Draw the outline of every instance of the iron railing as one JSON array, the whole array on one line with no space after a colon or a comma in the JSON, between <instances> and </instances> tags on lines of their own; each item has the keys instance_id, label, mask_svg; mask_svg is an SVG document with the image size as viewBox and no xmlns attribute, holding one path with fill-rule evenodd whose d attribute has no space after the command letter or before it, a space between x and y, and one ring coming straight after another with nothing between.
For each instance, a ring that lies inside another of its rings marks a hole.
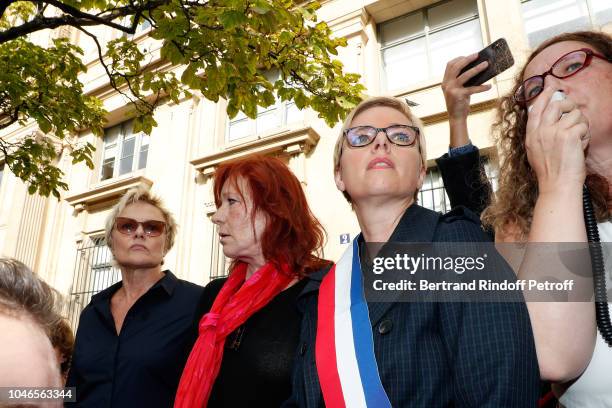
<instances>
[{"instance_id":1,"label":"iron railing","mask_svg":"<svg viewBox=\"0 0 612 408\"><path fill-rule=\"evenodd\" d=\"M119 269L112 265L112 255L109 248L106 245L104 237L94 237L83 242L77 252L74 270L72 288L68 301L68 318L72 327L76 330L81 312L89 303L93 295L121 280L121 275Z\"/></svg>"}]
</instances>

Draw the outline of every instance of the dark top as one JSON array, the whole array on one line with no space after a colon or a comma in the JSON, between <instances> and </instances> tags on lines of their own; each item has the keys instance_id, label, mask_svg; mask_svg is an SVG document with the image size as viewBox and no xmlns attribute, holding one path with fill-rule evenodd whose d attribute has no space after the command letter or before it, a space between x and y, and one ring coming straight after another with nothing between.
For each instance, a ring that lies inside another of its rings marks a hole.
<instances>
[{"instance_id":1,"label":"dark top","mask_svg":"<svg viewBox=\"0 0 612 408\"><path fill-rule=\"evenodd\" d=\"M539 372L529 317L524 303L458 302L367 302L372 329L375 356L382 384L394 408L481 407L527 408L537 406ZM315 350L319 287L327 269L309 275L309 281L298 299L298 309L303 311L299 351L296 357L293 377L292 396L283 406L317 408L324 406L315 360ZM390 242L478 242L488 240L479 225L477 216L462 206L444 216L415 204L406 210L391 237ZM491 262L510 280L515 279L514 273L498 254L489 253L487 264Z\"/></svg>"},{"instance_id":2,"label":"dark top","mask_svg":"<svg viewBox=\"0 0 612 408\"><path fill-rule=\"evenodd\" d=\"M491 185L482 176L484 174L484 164L477 148L475 146L474 149L466 153L453 155L445 154L437 159L436 162L440 171L446 191L450 200L452 209L458 206L464 206L479 215L489 203L492 194Z\"/></svg>"},{"instance_id":3,"label":"dark top","mask_svg":"<svg viewBox=\"0 0 612 408\"><path fill-rule=\"evenodd\" d=\"M82 312L77 332L71 368L67 382L67 387L76 387L77 403L73 405L90 408L107 407L119 408L156 407L172 407L181 374L196 337L193 322L203 287L178 279L170 271L165 271L166 275L145 293L128 311L119 335L116 330L110 307L111 296L122 286L120 282L95 295L88 306Z\"/></svg>"},{"instance_id":4,"label":"dark top","mask_svg":"<svg viewBox=\"0 0 612 408\"><path fill-rule=\"evenodd\" d=\"M260 310L252 315L244 324L227 337L221 367L210 396L208 408L259 407L278 407L291 395L291 381L292 365L298 343L301 317L296 308L296 298L305 286L307 279L302 280L279 294ZM216 279L209 283L204 290L200 310L202 315L210 310L215 299L226 279Z\"/></svg>"}]
</instances>

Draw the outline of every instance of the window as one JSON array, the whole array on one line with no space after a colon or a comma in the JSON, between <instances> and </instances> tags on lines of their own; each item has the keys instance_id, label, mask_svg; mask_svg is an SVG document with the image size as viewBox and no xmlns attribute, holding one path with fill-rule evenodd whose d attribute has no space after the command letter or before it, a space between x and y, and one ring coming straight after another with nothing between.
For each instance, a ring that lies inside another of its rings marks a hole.
<instances>
[{"instance_id":1,"label":"window","mask_svg":"<svg viewBox=\"0 0 612 408\"><path fill-rule=\"evenodd\" d=\"M105 180L135 171L146 167L149 145L149 136L143 133L134 134L132 131L133 125L133 119L121 124L105 129L103 156L100 180Z\"/></svg>"},{"instance_id":2,"label":"window","mask_svg":"<svg viewBox=\"0 0 612 408\"><path fill-rule=\"evenodd\" d=\"M379 25L379 34L384 77L383 87L388 90L404 88L410 85L442 76L447 62L455 57L472 53L483 47L476 0L450 0L400 17L383 23Z\"/></svg>"},{"instance_id":3,"label":"window","mask_svg":"<svg viewBox=\"0 0 612 408\"><path fill-rule=\"evenodd\" d=\"M229 265L231 260L225 257L222 246L220 243L218 232L218 228L216 224L213 224L212 235L212 241L210 265L210 280L221 278L228 276L229 272ZM213 212L211 215L215 213Z\"/></svg>"},{"instance_id":4,"label":"window","mask_svg":"<svg viewBox=\"0 0 612 408\"><path fill-rule=\"evenodd\" d=\"M241 112L235 117L229 120L227 135L227 141L230 142L250 136L261 135L272 130L303 120L303 114L295 105L295 103L289 101L281 102L278 98L275 104L265 108L258 107L257 119L251 119ZM266 74L267 79L273 83L280 78L280 74L276 71Z\"/></svg>"},{"instance_id":5,"label":"window","mask_svg":"<svg viewBox=\"0 0 612 408\"><path fill-rule=\"evenodd\" d=\"M421 206L436 211L444 213L451 209L450 202L445 190L440 172L437 167L432 167L427 170L427 173L422 187L418 194L418 201Z\"/></svg>"},{"instance_id":6,"label":"window","mask_svg":"<svg viewBox=\"0 0 612 408\"><path fill-rule=\"evenodd\" d=\"M134 34L128 34L122 33L127 36L127 38L131 39L138 36L142 33L150 29L151 25L150 21L141 17L141 19L139 23L136 27ZM126 27L131 27L132 23L132 17L126 16L122 19L121 24Z\"/></svg>"},{"instance_id":7,"label":"window","mask_svg":"<svg viewBox=\"0 0 612 408\"><path fill-rule=\"evenodd\" d=\"M150 28L151 28L151 22L148 20L144 19L137 25L135 35L139 35L138 34L147 30Z\"/></svg>"},{"instance_id":8,"label":"window","mask_svg":"<svg viewBox=\"0 0 612 408\"><path fill-rule=\"evenodd\" d=\"M437 167L432 167L427 170L426 177L422 187L418 194L418 204L424 207L438 212L445 213L451 210L451 204L443 184L441 173ZM484 164L485 172L494 192L498 189L498 168L495 162L486 157L480 157Z\"/></svg>"},{"instance_id":9,"label":"window","mask_svg":"<svg viewBox=\"0 0 612 408\"><path fill-rule=\"evenodd\" d=\"M522 11L526 32L530 46L535 47L547 39L561 33L582 30L589 30L600 27L612 20L612 2L608 0L522 0Z\"/></svg>"},{"instance_id":10,"label":"window","mask_svg":"<svg viewBox=\"0 0 612 408\"><path fill-rule=\"evenodd\" d=\"M105 237L94 237L87 240L77 251L72 287L69 302L69 318L73 328L77 327L80 314L83 309L90 301L92 296L117 282L121 279L120 270L112 265L112 254L110 250L106 245Z\"/></svg>"},{"instance_id":11,"label":"window","mask_svg":"<svg viewBox=\"0 0 612 408\"><path fill-rule=\"evenodd\" d=\"M484 167L487 178L491 184L492 192L496 192L498 188L499 170L499 166L497 162L488 157L480 157L484 162Z\"/></svg>"}]
</instances>

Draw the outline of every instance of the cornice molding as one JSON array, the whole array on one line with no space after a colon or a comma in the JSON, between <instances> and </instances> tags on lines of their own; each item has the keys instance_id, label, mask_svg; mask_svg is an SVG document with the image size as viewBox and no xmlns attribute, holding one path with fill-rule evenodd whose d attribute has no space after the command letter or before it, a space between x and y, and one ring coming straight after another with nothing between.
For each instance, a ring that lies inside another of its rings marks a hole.
<instances>
[{"instance_id":1,"label":"cornice molding","mask_svg":"<svg viewBox=\"0 0 612 408\"><path fill-rule=\"evenodd\" d=\"M472 114L493 109L497 106L497 99L491 99L470 105L470 114ZM421 117L420 118L425 125L430 125L441 122L448 121L448 111L443 111L438 113Z\"/></svg>"},{"instance_id":2,"label":"cornice molding","mask_svg":"<svg viewBox=\"0 0 612 408\"><path fill-rule=\"evenodd\" d=\"M106 204L120 197L130 189L142 185L150 188L154 183L142 174L117 179L113 179L104 181L93 186L90 190L72 195L65 198L65 201L75 208L75 212L88 211L93 207L102 204Z\"/></svg>"},{"instance_id":3,"label":"cornice molding","mask_svg":"<svg viewBox=\"0 0 612 408\"><path fill-rule=\"evenodd\" d=\"M320 140L320 136L312 127L308 126L295 129L291 129L264 137L238 145L231 146L221 151L206 155L195 159L190 162L200 174L206 177L211 177L219 164L228 160L240 158L254 153L265 154L285 155L308 154Z\"/></svg>"}]
</instances>

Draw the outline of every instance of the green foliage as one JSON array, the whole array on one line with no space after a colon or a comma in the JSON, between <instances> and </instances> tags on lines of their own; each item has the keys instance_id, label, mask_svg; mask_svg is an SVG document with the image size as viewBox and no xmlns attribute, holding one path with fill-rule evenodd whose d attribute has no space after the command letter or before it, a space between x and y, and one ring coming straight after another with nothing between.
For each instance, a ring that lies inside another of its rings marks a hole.
<instances>
[{"instance_id":1,"label":"green foliage","mask_svg":"<svg viewBox=\"0 0 612 408\"><path fill-rule=\"evenodd\" d=\"M123 21L126 27L145 18L153 25L151 36L161 42L161 57L172 64L185 67L179 79L169 69L160 69L149 66L152 57L127 35L105 44L103 62L111 85L130 99L135 117L134 130L149 133L156 124L152 113L163 97L178 102L195 89L214 102L222 98L227 100L227 113L232 118L241 110L249 117L256 118L258 106L270 106L277 98L294 101L299 109L312 108L331 126L339 121L360 101L363 89L357 74L344 74L342 63L334 59L338 47L347 45L344 38L334 38L326 23L317 21L316 11L321 6L316 2L296 3L292 0L210 0L206 2L187 2L183 0L62 0L63 4L114 24ZM0 139L0 147L6 156L6 163L15 174L30 184L30 192L59 195L59 190L68 188L61 180L61 171L55 167L58 144L81 129L91 129L95 134L102 135L105 112L99 100L85 94L78 76L86 70L81 61L82 51L64 39L55 40L52 47L42 48L30 42L25 34L2 43L2 35L45 12L30 2L6 0L11 3L0 19L0 130L15 122L24 125L32 119L48 137L12 144ZM83 162L92 169L93 146L88 144L71 150L73 163ZM88 23L82 18L73 24L84 31L98 21ZM279 79L271 82L265 74L277 72ZM64 16L71 17L70 10L64 10Z\"/></svg>"},{"instance_id":2,"label":"green foliage","mask_svg":"<svg viewBox=\"0 0 612 408\"><path fill-rule=\"evenodd\" d=\"M42 132L54 137L38 141L33 138L14 142L3 141L0 145L5 156L6 163L14 174L29 184L29 191L46 195L53 194L59 197L59 189L67 189L66 183L61 182L62 171L55 167L56 152L52 140L63 140L66 136L77 133L81 128L88 128L98 135L102 135L105 113L99 100L83 93L83 87L77 75L85 69L80 59L81 50L64 39L55 39L51 47L43 48L30 43L24 38L19 38L7 43L0 45L0 123L3 128L14 122L24 126L31 119L35 120ZM75 156L91 164L91 149Z\"/></svg>"},{"instance_id":3,"label":"green foliage","mask_svg":"<svg viewBox=\"0 0 612 408\"><path fill-rule=\"evenodd\" d=\"M48 196L50 193L59 198L59 189L67 189L67 185L61 180L63 173L54 165L53 160L55 156L55 149L53 144L50 140L43 139L39 141L34 138L27 138L20 143L20 147L12 152L11 154L6 156L6 164L14 173L28 184L28 191L31 195L37 192L42 195Z\"/></svg>"}]
</instances>

